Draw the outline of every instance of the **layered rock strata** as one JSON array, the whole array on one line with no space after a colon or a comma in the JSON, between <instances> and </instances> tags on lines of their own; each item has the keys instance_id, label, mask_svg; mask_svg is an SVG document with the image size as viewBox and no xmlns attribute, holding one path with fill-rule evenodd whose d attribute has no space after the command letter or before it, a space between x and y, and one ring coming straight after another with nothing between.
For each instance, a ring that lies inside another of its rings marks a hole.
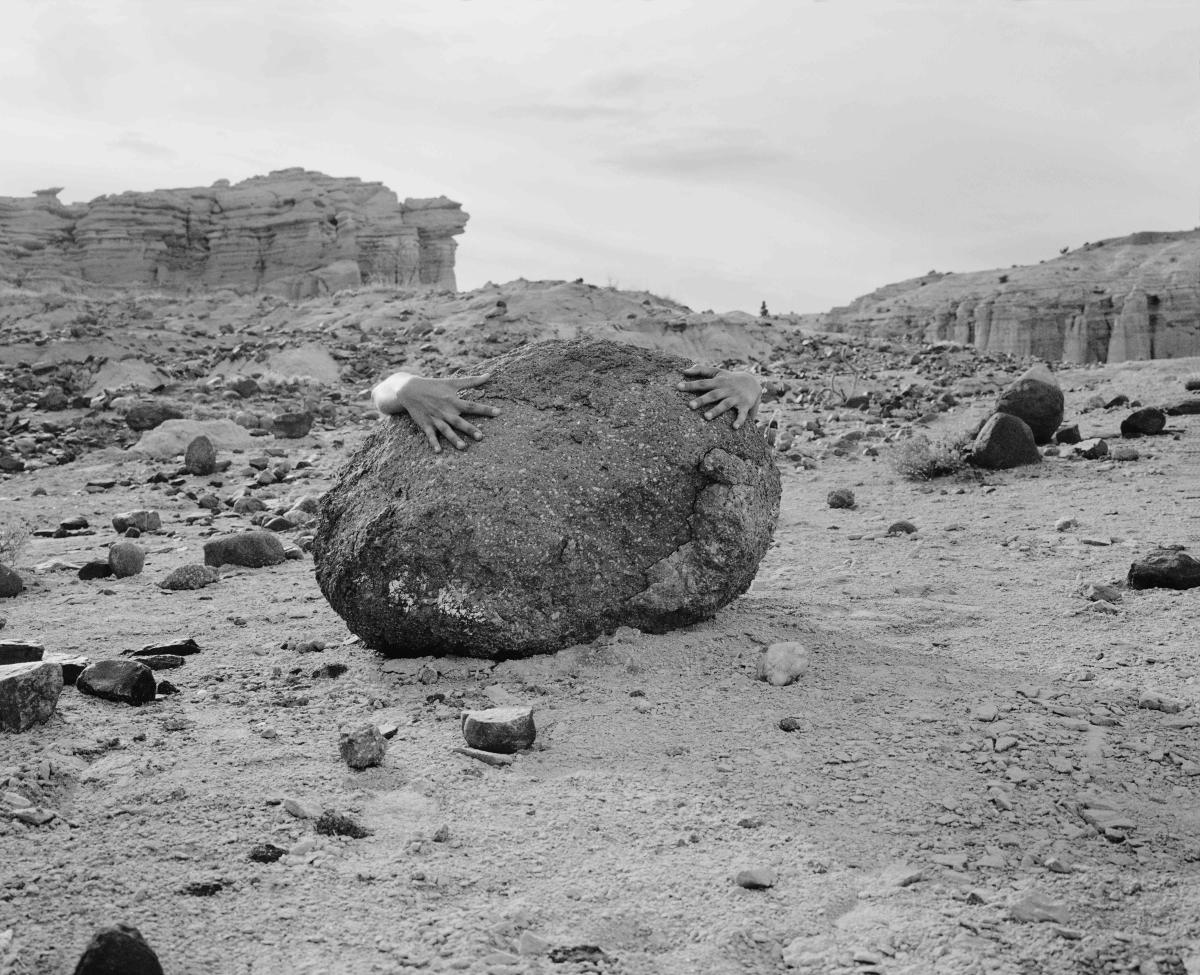
<instances>
[{"instance_id":1,"label":"layered rock strata","mask_svg":"<svg viewBox=\"0 0 1200 975\"><path fill-rule=\"evenodd\" d=\"M0 197L0 281L33 288L66 277L107 285L139 285L165 289L200 287L266 292L297 299L376 282L412 287L426 286L455 290L455 236L462 233L468 218L459 204L445 198L400 200L382 184L292 168L254 177L232 185L224 179L206 188L170 189L102 196L86 204L63 205L58 199L61 188L42 189L29 198Z\"/></svg>"},{"instance_id":2,"label":"layered rock strata","mask_svg":"<svg viewBox=\"0 0 1200 975\"><path fill-rule=\"evenodd\" d=\"M990 353L1080 363L1180 357L1200 354L1200 230L1183 232L1148 232L1092 243L1036 265L959 274L931 272L923 277L889 285L821 316L816 324L831 330L931 342L952 341Z\"/></svg>"}]
</instances>

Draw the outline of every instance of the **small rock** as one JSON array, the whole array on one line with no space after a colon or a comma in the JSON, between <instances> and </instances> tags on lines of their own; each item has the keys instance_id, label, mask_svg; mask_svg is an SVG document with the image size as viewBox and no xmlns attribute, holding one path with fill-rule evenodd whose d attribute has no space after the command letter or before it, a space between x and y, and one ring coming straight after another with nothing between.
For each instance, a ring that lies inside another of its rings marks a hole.
<instances>
[{"instance_id":1,"label":"small rock","mask_svg":"<svg viewBox=\"0 0 1200 975\"><path fill-rule=\"evenodd\" d=\"M0 640L0 666L41 661L44 657L45 647L41 644L16 640Z\"/></svg>"},{"instance_id":2,"label":"small rock","mask_svg":"<svg viewBox=\"0 0 1200 975\"><path fill-rule=\"evenodd\" d=\"M287 560L284 547L276 535L270 532L256 530L212 540L204 544L205 564L211 566L230 564L255 568L275 565Z\"/></svg>"},{"instance_id":3,"label":"small rock","mask_svg":"<svg viewBox=\"0 0 1200 975\"><path fill-rule=\"evenodd\" d=\"M510 754L530 747L534 742L536 735L532 706L510 706L477 711L465 711L462 716L462 733L468 745L473 748L495 753Z\"/></svg>"},{"instance_id":4,"label":"small rock","mask_svg":"<svg viewBox=\"0 0 1200 975\"><path fill-rule=\"evenodd\" d=\"M143 568L145 559L145 550L134 542L125 540L117 542L110 546L108 557L108 564L117 578L124 578L140 574Z\"/></svg>"},{"instance_id":5,"label":"small rock","mask_svg":"<svg viewBox=\"0 0 1200 975\"><path fill-rule=\"evenodd\" d=\"M13 569L0 563L0 598L12 598L20 594L24 590L23 582L19 574Z\"/></svg>"},{"instance_id":6,"label":"small rock","mask_svg":"<svg viewBox=\"0 0 1200 975\"><path fill-rule=\"evenodd\" d=\"M911 534L916 533L918 529L912 522L905 520L899 520L891 524L887 530L887 535Z\"/></svg>"},{"instance_id":7,"label":"small rock","mask_svg":"<svg viewBox=\"0 0 1200 975\"><path fill-rule=\"evenodd\" d=\"M1064 532L1072 528L1077 526L1077 522L1075 518L1069 517L1058 518L1054 525L1055 530L1059 532Z\"/></svg>"},{"instance_id":8,"label":"small rock","mask_svg":"<svg viewBox=\"0 0 1200 975\"><path fill-rule=\"evenodd\" d=\"M217 464L217 452L213 443L206 435L200 435L191 440L186 449L184 463L184 469L190 474L196 476L208 476L216 472Z\"/></svg>"},{"instance_id":9,"label":"small rock","mask_svg":"<svg viewBox=\"0 0 1200 975\"><path fill-rule=\"evenodd\" d=\"M273 419L273 432L276 438L297 439L305 436L310 432L314 418L312 412L289 412L275 415Z\"/></svg>"},{"instance_id":10,"label":"small rock","mask_svg":"<svg viewBox=\"0 0 1200 975\"><path fill-rule=\"evenodd\" d=\"M1200 563L1185 553L1179 551L1159 550L1144 558L1131 564L1127 578L1127 584L1131 589L1166 588L1177 590L1184 590L1200 586Z\"/></svg>"},{"instance_id":11,"label":"small rock","mask_svg":"<svg viewBox=\"0 0 1200 975\"><path fill-rule=\"evenodd\" d=\"M802 719L794 716L788 716L783 718L778 722L778 726L782 731L789 732L793 732L799 730L803 727Z\"/></svg>"},{"instance_id":12,"label":"small rock","mask_svg":"<svg viewBox=\"0 0 1200 975\"><path fill-rule=\"evenodd\" d=\"M1124 394L1118 394L1118 395L1105 402L1103 407L1106 409L1112 409L1128 405L1130 401L1128 396Z\"/></svg>"},{"instance_id":13,"label":"small rock","mask_svg":"<svg viewBox=\"0 0 1200 975\"><path fill-rule=\"evenodd\" d=\"M44 661L32 661L7 665L0 669L0 729L20 733L36 723L45 722L53 714L63 687L62 668L56 663Z\"/></svg>"},{"instance_id":14,"label":"small rock","mask_svg":"<svg viewBox=\"0 0 1200 975\"><path fill-rule=\"evenodd\" d=\"M1077 443L1082 439L1079 427L1077 423L1063 424L1055 434L1054 439L1055 443L1062 445L1069 445Z\"/></svg>"},{"instance_id":15,"label":"small rock","mask_svg":"<svg viewBox=\"0 0 1200 975\"><path fill-rule=\"evenodd\" d=\"M208 565L190 564L175 569L158 583L160 588L173 591L200 589L219 581L220 574L218 569Z\"/></svg>"},{"instance_id":16,"label":"small rock","mask_svg":"<svg viewBox=\"0 0 1200 975\"><path fill-rule=\"evenodd\" d=\"M476 748L459 746L451 750L455 752L496 767L512 765L514 761L513 755L490 752L486 750Z\"/></svg>"},{"instance_id":17,"label":"small rock","mask_svg":"<svg viewBox=\"0 0 1200 975\"><path fill-rule=\"evenodd\" d=\"M372 723L365 723L339 735L339 751L346 764L355 769L363 769L381 764L386 753L387 743L377 726Z\"/></svg>"},{"instance_id":18,"label":"small rock","mask_svg":"<svg viewBox=\"0 0 1200 975\"><path fill-rule=\"evenodd\" d=\"M1018 922L1052 922L1064 925L1069 922L1070 912L1066 905L1051 900L1045 895L1037 891L1031 891L1009 905L1009 915Z\"/></svg>"},{"instance_id":19,"label":"small rock","mask_svg":"<svg viewBox=\"0 0 1200 975\"><path fill-rule=\"evenodd\" d=\"M322 813L321 808L316 805L289 798L285 798L282 803L284 810L294 817L301 819L318 819Z\"/></svg>"},{"instance_id":20,"label":"small rock","mask_svg":"<svg viewBox=\"0 0 1200 975\"><path fill-rule=\"evenodd\" d=\"M157 688L153 674L148 666L133 660L110 659L98 661L85 668L76 681L76 686L81 692L107 700L134 705L141 705L154 700Z\"/></svg>"},{"instance_id":21,"label":"small rock","mask_svg":"<svg viewBox=\"0 0 1200 975\"><path fill-rule=\"evenodd\" d=\"M827 503L830 508L853 509L856 505L856 501L854 493L850 488L835 488L829 492L827 496Z\"/></svg>"},{"instance_id":22,"label":"small rock","mask_svg":"<svg viewBox=\"0 0 1200 975\"><path fill-rule=\"evenodd\" d=\"M1085 598L1091 601L1104 601L1110 603L1115 603L1121 601L1121 592L1114 586L1103 583L1092 583L1086 587L1083 594Z\"/></svg>"},{"instance_id":23,"label":"small rock","mask_svg":"<svg viewBox=\"0 0 1200 975\"><path fill-rule=\"evenodd\" d=\"M138 661L154 671L165 669L174 669L183 666L185 662L182 656L171 654L158 654L148 655L142 654L137 657Z\"/></svg>"},{"instance_id":24,"label":"small rock","mask_svg":"<svg viewBox=\"0 0 1200 975\"><path fill-rule=\"evenodd\" d=\"M1107 441L1102 438L1093 438L1079 442L1072 446L1070 456L1094 460L1107 456L1109 452Z\"/></svg>"},{"instance_id":25,"label":"small rock","mask_svg":"<svg viewBox=\"0 0 1200 975\"><path fill-rule=\"evenodd\" d=\"M59 529L64 532L79 532L87 530L90 527L87 518L81 515L77 515L62 520L59 524Z\"/></svg>"},{"instance_id":26,"label":"small rock","mask_svg":"<svg viewBox=\"0 0 1200 975\"><path fill-rule=\"evenodd\" d=\"M1144 709L1155 710L1170 714L1176 714L1183 710L1183 703L1152 690L1146 689L1139 695L1138 707Z\"/></svg>"},{"instance_id":27,"label":"small rock","mask_svg":"<svg viewBox=\"0 0 1200 975\"><path fill-rule=\"evenodd\" d=\"M161 530L161 518L158 512L144 509L139 509L116 514L111 521L116 532L123 534L132 528L141 533L145 533Z\"/></svg>"},{"instance_id":28,"label":"small rock","mask_svg":"<svg viewBox=\"0 0 1200 975\"><path fill-rule=\"evenodd\" d=\"M1166 414L1160 409L1152 407L1144 407L1133 412L1121 422L1120 431L1122 436L1128 438L1161 434L1166 425Z\"/></svg>"},{"instance_id":29,"label":"small rock","mask_svg":"<svg viewBox=\"0 0 1200 975\"><path fill-rule=\"evenodd\" d=\"M802 644L792 641L785 641L772 644L765 649L758 659L757 678L778 687L786 686L794 682L808 670L810 665L809 653Z\"/></svg>"},{"instance_id":30,"label":"small rock","mask_svg":"<svg viewBox=\"0 0 1200 975\"><path fill-rule=\"evenodd\" d=\"M115 572L107 560L102 561L98 560L91 560L83 565L77 572L77 576L80 580L87 581L111 577Z\"/></svg>"},{"instance_id":31,"label":"small rock","mask_svg":"<svg viewBox=\"0 0 1200 975\"><path fill-rule=\"evenodd\" d=\"M168 420L182 419L183 415L179 410L161 403L148 402L133 405L125 415L125 421L132 431L141 431L152 430Z\"/></svg>"},{"instance_id":32,"label":"small rock","mask_svg":"<svg viewBox=\"0 0 1200 975\"><path fill-rule=\"evenodd\" d=\"M1118 445L1110 449L1110 456L1111 460L1119 462L1130 462L1138 460L1140 455L1137 449L1129 445Z\"/></svg>"},{"instance_id":33,"label":"small rock","mask_svg":"<svg viewBox=\"0 0 1200 975\"><path fill-rule=\"evenodd\" d=\"M248 859L254 862L261 863L273 863L280 859L287 851L282 848L269 843L261 843L253 847L248 854Z\"/></svg>"},{"instance_id":34,"label":"small rock","mask_svg":"<svg viewBox=\"0 0 1200 975\"><path fill-rule=\"evenodd\" d=\"M155 953L148 945L136 927L120 923L114 926L99 930L88 944L74 970L74 975L163 975L163 970Z\"/></svg>"},{"instance_id":35,"label":"small rock","mask_svg":"<svg viewBox=\"0 0 1200 975\"><path fill-rule=\"evenodd\" d=\"M738 886L748 889L766 889L774 886L777 878L774 869L767 867L752 867L738 872L734 879Z\"/></svg>"},{"instance_id":36,"label":"small rock","mask_svg":"<svg viewBox=\"0 0 1200 975\"><path fill-rule=\"evenodd\" d=\"M1182 400L1164 408L1164 412L1168 415L1174 416L1183 415L1195 415L1200 414L1200 399L1196 398L1191 398Z\"/></svg>"}]
</instances>

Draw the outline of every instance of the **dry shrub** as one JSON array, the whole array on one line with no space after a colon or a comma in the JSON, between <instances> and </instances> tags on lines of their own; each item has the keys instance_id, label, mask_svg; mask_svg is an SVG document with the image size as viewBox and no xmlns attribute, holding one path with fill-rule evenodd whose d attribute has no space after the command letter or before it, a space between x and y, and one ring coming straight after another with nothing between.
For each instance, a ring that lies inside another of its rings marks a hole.
<instances>
[{"instance_id":1,"label":"dry shrub","mask_svg":"<svg viewBox=\"0 0 1200 975\"><path fill-rule=\"evenodd\" d=\"M0 526L0 564L13 566L19 557L29 537L29 530L22 524L7 524Z\"/></svg>"},{"instance_id":2,"label":"dry shrub","mask_svg":"<svg viewBox=\"0 0 1200 975\"><path fill-rule=\"evenodd\" d=\"M923 435L917 435L896 445L892 450L890 459L893 467L903 477L913 480L925 480L952 475L962 470L966 464L964 453L968 438L964 436L951 440L932 441Z\"/></svg>"}]
</instances>

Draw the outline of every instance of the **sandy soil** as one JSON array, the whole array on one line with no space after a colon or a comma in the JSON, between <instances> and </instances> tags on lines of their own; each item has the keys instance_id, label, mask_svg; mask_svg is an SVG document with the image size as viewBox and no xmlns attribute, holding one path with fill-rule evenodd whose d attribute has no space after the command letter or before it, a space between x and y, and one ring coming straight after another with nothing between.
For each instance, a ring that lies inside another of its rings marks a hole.
<instances>
[{"instance_id":1,"label":"sandy soil","mask_svg":"<svg viewBox=\"0 0 1200 975\"><path fill-rule=\"evenodd\" d=\"M59 816L40 828L0 817L0 933L11 931L15 974L69 972L95 928L121 920L139 927L170 974L347 972L882 973L1200 972L1200 763L1196 631L1198 592L1126 591L1111 613L1078 595L1084 584L1122 580L1131 561L1160 543L1195 544L1199 418L1179 417L1130 464L1049 459L1037 468L913 484L859 449L825 452L812 469L784 460L784 498L776 540L750 593L707 623L660 637L628 631L553 656L493 666L462 660L385 661L357 643L318 593L309 557L264 570L228 569L213 588L169 594L155 585L172 567L199 560L204 538L245 527L231 514L190 522L195 502L145 482L161 465L114 448L0 482L4 516L43 528L83 514L97 534L30 541L17 563L30 588L0 605L3 634L96 659L191 636L204 651L165 673L181 692L136 709L65 691L49 724L0 738L0 787L33 796ZM500 769L458 754L460 710L503 703L533 704L539 731L536 747ZM1063 371L1070 416L1093 394L1122 391L1150 403L1178 397L1194 362ZM69 566L104 553L112 514L141 506L160 511L165 530L142 539L149 553L144 574L82 583ZM283 500L324 490L362 426L325 427L302 441L263 441L313 465L261 494ZM398 726L383 767L353 773L337 756L338 726L365 720ZM779 689L754 680L757 654L779 639L808 645L814 665L799 683ZM363 839L319 835L284 800L352 815L371 833ZM185 484L225 494L246 481L238 454L230 473ZM1137 707L1146 687L1184 704L1176 715ZM774 887L745 890L733 878L749 867L775 871ZM1114 432L1122 411L1083 413L1084 432ZM829 509L826 492L843 485L856 491L856 509ZM933 430L962 428L978 405L945 413ZM248 859L262 842L290 851L274 864ZM829 431L862 429L860 415L826 417ZM889 537L888 525L903 517L920 530ZM289 650L300 640L325 640L323 653ZM349 667L337 678L311 676L330 662ZM1025 920L1031 897L1051 920Z\"/></svg>"}]
</instances>

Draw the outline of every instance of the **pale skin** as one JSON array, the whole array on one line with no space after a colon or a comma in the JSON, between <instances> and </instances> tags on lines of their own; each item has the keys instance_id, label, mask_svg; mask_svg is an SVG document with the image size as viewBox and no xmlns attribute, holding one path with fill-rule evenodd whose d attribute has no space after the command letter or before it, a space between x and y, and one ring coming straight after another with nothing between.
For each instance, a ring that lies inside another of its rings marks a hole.
<instances>
[{"instance_id":1,"label":"pale skin","mask_svg":"<svg viewBox=\"0 0 1200 975\"><path fill-rule=\"evenodd\" d=\"M432 379L401 372L391 375L373 388L371 394L376 409L383 415L407 414L427 440L434 452L440 452L442 438L458 450L466 450L469 440L480 441L484 435L467 417L498 417L501 410L483 403L461 398L460 392L482 386L491 378L491 374L443 379ZM694 365L684 370L685 380L676 385L677 390L696 394L688 405L692 410L703 410L704 420L711 420L729 411L735 411L733 427L738 430L746 421L755 419L762 390L756 377L750 373L730 371L702 365Z\"/></svg>"}]
</instances>

